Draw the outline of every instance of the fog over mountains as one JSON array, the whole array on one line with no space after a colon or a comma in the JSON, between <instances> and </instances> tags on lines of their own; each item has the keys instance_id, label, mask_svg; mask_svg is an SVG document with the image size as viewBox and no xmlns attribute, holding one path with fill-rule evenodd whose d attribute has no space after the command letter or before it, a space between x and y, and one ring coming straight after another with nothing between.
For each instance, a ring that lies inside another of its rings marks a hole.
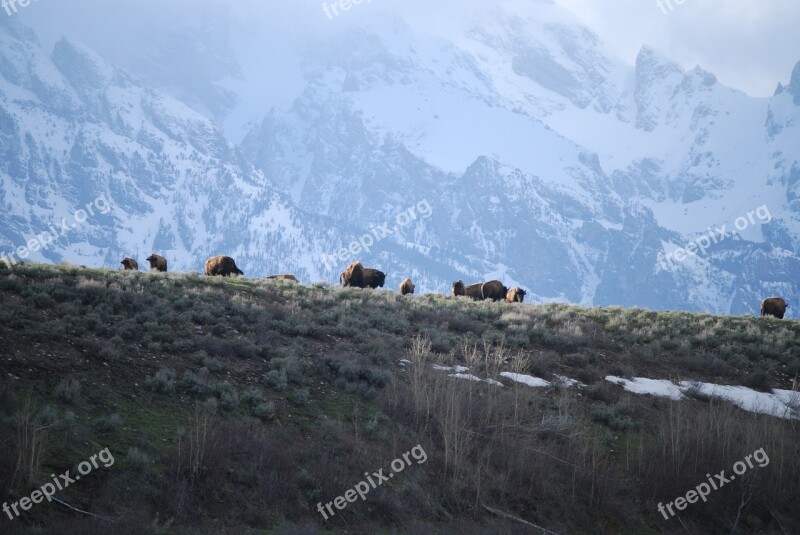
<instances>
[{"instance_id":1,"label":"fog over mountains","mask_svg":"<svg viewBox=\"0 0 800 535\"><path fill-rule=\"evenodd\" d=\"M122 9L101 26L63 37L51 19L0 16L0 254L6 255L101 196L112 209L96 214L29 259L116 267L125 254L143 260L153 250L167 256L172 270L199 270L210 254L230 254L249 277L291 271L303 282L336 281L340 270L355 258L386 271L388 288L411 276L419 291L449 292L451 282L496 278L527 289L532 300L756 314L762 297L781 294L797 307L800 284L800 62L771 98L755 98L723 85L701 67L685 71L656 50L643 46L634 65L626 64L576 18L550 1L469 4L424 18L393 3L362 3L330 20L319 7L212 3L187 15L183 2L135 15ZM393 232L334 267L323 261L374 229L388 224ZM398 226L396 217L423 202L431 211ZM695 250L684 258L677 247Z\"/></svg>"}]
</instances>

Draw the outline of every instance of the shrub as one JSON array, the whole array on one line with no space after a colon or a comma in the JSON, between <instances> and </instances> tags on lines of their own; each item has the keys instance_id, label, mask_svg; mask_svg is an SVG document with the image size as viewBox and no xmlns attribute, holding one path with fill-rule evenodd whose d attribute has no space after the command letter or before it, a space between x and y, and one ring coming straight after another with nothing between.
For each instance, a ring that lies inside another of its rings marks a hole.
<instances>
[{"instance_id":1,"label":"shrub","mask_svg":"<svg viewBox=\"0 0 800 535\"><path fill-rule=\"evenodd\" d=\"M262 392L260 389L253 387L248 387L241 392L240 396L240 400L242 403L251 407L254 407L263 402L264 397Z\"/></svg>"},{"instance_id":2,"label":"shrub","mask_svg":"<svg viewBox=\"0 0 800 535\"><path fill-rule=\"evenodd\" d=\"M154 376L147 377L145 380L145 387L154 392L166 393L174 391L175 386L174 381L175 377L175 373L172 369L163 368L158 370Z\"/></svg>"},{"instance_id":3,"label":"shrub","mask_svg":"<svg viewBox=\"0 0 800 535\"><path fill-rule=\"evenodd\" d=\"M625 403L620 402L613 405L607 405L593 406L591 410L591 415L594 420L606 425L614 430L621 431L635 427L635 423L631 417L632 407Z\"/></svg>"},{"instance_id":4,"label":"shrub","mask_svg":"<svg viewBox=\"0 0 800 535\"><path fill-rule=\"evenodd\" d=\"M45 293L39 293L34 296L33 301L34 305L38 308L43 309L47 309L52 308L55 304L54 299L49 295Z\"/></svg>"},{"instance_id":5,"label":"shrub","mask_svg":"<svg viewBox=\"0 0 800 535\"><path fill-rule=\"evenodd\" d=\"M275 404L271 401L266 401L255 406L252 411L253 415L264 420L269 421L274 420L276 411Z\"/></svg>"},{"instance_id":6,"label":"shrub","mask_svg":"<svg viewBox=\"0 0 800 535\"><path fill-rule=\"evenodd\" d=\"M289 399L291 403L297 406L301 406L306 404L310 402L310 391L306 388L299 388L292 392Z\"/></svg>"},{"instance_id":7,"label":"shrub","mask_svg":"<svg viewBox=\"0 0 800 535\"><path fill-rule=\"evenodd\" d=\"M343 363L338 370L339 375L351 382L356 382L363 381L374 387L382 388L390 382L390 375L388 371L362 366L355 363Z\"/></svg>"},{"instance_id":8,"label":"shrub","mask_svg":"<svg viewBox=\"0 0 800 535\"><path fill-rule=\"evenodd\" d=\"M559 354L551 350L547 350L542 352L538 352L529 359L529 369L522 372L525 373L525 371L530 372L537 376L545 377L552 373L558 364L559 360Z\"/></svg>"},{"instance_id":9,"label":"shrub","mask_svg":"<svg viewBox=\"0 0 800 535\"><path fill-rule=\"evenodd\" d=\"M123 422L122 418L117 413L113 413L107 416L102 416L97 418L92 422L96 430L102 433L108 433L122 426Z\"/></svg>"},{"instance_id":10,"label":"shrub","mask_svg":"<svg viewBox=\"0 0 800 535\"><path fill-rule=\"evenodd\" d=\"M301 361L294 355L280 358L275 358L270 361L270 366L273 370L283 371L285 374L288 381L296 384L301 383L305 374L305 367Z\"/></svg>"},{"instance_id":11,"label":"shrub","mask_svg":"<svg viewBox=\"0 0 800 535\"><path fill-rule=\"evenodd\" d=\"M113 346L106 346L101 349L99 356L100 358L107 361L119 361L122 357L122 353L117 349Z\"/></svg>"},{"instance_id":12,"label":"shrub","mask_svg":"<svg viewBox=\"0 0 800 535\"><path fill-rule=\"evenodd\" d=\"M283 368L279 370L273 370L267 373L264 377L264 382L266 385L279 391L285 391L288 386L288 380L286 372Z\"/></svg>"},{"instance_id":13,"label":"shrub","mask_svg":"<svg viewBox=\"0 0 800 535\"><path fill-rule=\"evenodd\" d=\"M212 389L208 385L205 377L188 370L182 374L179 384L181 387L192 393L202 397L208 396Z\"/></svg>"},{"instance_id":14,"label":"shrub","mask_svg":"<svg viewBox=\"0 0 800 535\"><path fill-rule=\"evenodd\" d=\"M238 393L233 385L226 381L224 382L215 384L212 388L213 393L218 397L223 408L227 410L233 410L238 408L240 402Z\"/></svg>"},{"instance_id":15,"label":"shrub","mask_svg":"<svg viewBox=\"0 0 800 535\"><path fill-rule=\"evenodd\" d=\"M57 398L58 399L66 403L71 404L78 400L80 392L80 382L76 379L66 378L61 380L55 389L54 393Z\"/></svg>"},{"instance_id":16,"label":"shrub","mask_svg":"<svg viewBox=\"0 0 800 535\"><path fill-rule=\"evenodd\" d=\"M133 447L128 449L125 459L126 464L132 469L139 472L146 472L152 462L148 455L137 448Z\"/></svg>"},{"instance_id":17,"label":"shrub","mask_svg":"<svg viewBox=\"0 0 800 535\"><path fill-rule=\"evenodd\" d=\"M373 399L377 396L377 392L374 388L370 387L368 383L364 382L353 383L345 381L342 377L336 380L336 385L341 388L342 387L348 392L356 395L365 401L369 401Z\"/></svg>"},{"instance_id":18,"label":"shrub","mask_svg":"<svg viewBox=\"0 0 800 535\"><path fill-rule=\"evenodd\" d=\"M54 423L58 420L58 414L55 408L49 405L44 407L43 407L36 417L35 422L36 426L45 426L50 425Z\"/></svg>"},{"instance_id":19,"label":"shrub","mask_svg":"<svg viewBox=\"0 0 800 535\"><path fill-rule=\"evenodd\" d=\"M225 365L217 359L212 357L206 357L202 359L202 365L210 371L215 372L225 369Z\"/></svg>"},{"instance_id":20,"label":"shrub","mask_svg":"<svg viewBox=\"0 0 800 535\"><path fill-rule=\"evenodd\" d=\"M598 401L605 403L608 403L614 400L617 396L616 392L612 389L606 381L603 381L599 383L589 385L585 390L586 394L591 400Z\"/></svg>"},{"instance_id":21,"label":"shrub","mask_svg":"<svg viewBox=\"0 0 800 535\"><path fill-rule=\"evenodd\" d=\"M765 370L756 370L745 377L743 381L743 385L759 391L770 393L772 390L770 382L770 373Z\"/></svg>"}]
</instances>

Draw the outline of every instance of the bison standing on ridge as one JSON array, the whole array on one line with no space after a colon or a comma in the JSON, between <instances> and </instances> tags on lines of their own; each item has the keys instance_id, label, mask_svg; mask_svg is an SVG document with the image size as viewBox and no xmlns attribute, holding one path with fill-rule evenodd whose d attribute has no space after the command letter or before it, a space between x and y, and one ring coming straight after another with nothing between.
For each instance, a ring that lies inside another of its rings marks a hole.
<instances>
[{"instance_id":1,"label":"bison standing on ridge","mask_svg":"<svg viewBox=\"0 0 800 535\"><path fill-rule=\"evenodd\" d=\"M405 278L401 284L399 290L401 295L414 294L415 286L409 278Z\"/></svg>"},{"instance_id":2,"label":"bison standing on ridge","mask_svg":"<svg viewBox=\"0 0 800 535\"><path fill-rule=\"evenodd\" d=\"M146 259L149 263L152 271L163 272L167 272L167 260L163 256L153 253Z\"/></svg>"},{"instance_id":3,"label":"bison standing on ridge","mask_svg":"<svg viewBox=\"0 0 800 535\"><path fill-rule=\"evenodd\" d=\"M477 283L466 286L461 279L452 284L451 293L453 297L462 296L466 296L478 300L484 299L482 291L483 283Z\"/></svg>"},{"instance_id":4,"label":"bison standing on ridge","mask_svg":"<svg viewBox=\"0 0 800 535\"><path fill-rule=\"evenodd\" d=\"M345 271L340 274L340 284L344 287L355 287L364 288L364 268L362 264L357 261L348 266Z\"/></svg>"},{"instance_id":5,"label":"bison standing on ridge","mask_svg":"<svg viewBox=\"0 0 800 535\"><path fill-rule=\"evenodd\" d=\"M481 290L483 299L490 299L494 301L504 300L506 298L508 290L499 280L493 280L483 283Z\"/></svg>"},{"instance_id":6,"label":"bison standing on ridge","mask_svg":"<svg viewBox=\"0 0 800 535\"><path fill-rule=\"evenodd\" d=\"M777 297L771 297L764 300L761 305L761 317L770 315L783 320L786 309L789 306L783 298Z\"/></svg>"},{"instance_id":7,"label":"bison standing on ridge","mask_svg":"<svg viewBox=\"0 0 800 535\"><path fill-rule=\"evenodd\" d=\"M522 303L526 294L526 291L517 287L509 289L506 295L505 301L509 303L517 302Z\"/></svg>"},{"instance_id":8,"label":"bison standing on ridge","mask_svg":"<svg viewBox=\"0 0 800 535\"><path fill-rule=\"evenodd\" d=\"M460 280L452 284L451 293L453 297L466 296L476 300L482 300L489 299L497 301L505 299L507 295L508 289L500 281L494 280L486 282L480 282L470 285L466 285Z\"/></svg>"},{"instance_id":9,"label":"bison standing on ridge","mask_svg":"<svg viewBox=\"0 0 800 535\"><path fill-rule=\"evenodd\" d=\"M384 286L386 276L384 272L373 268L364 268L364 287L368 287L374 289Z\"/></svg>"},{"instance_id":10,"label":"bison standing on ridge","mask_svg":"<svg viewBox=\"0 0 800 535\"><path fill-rule=\"evenodd\" d=\"M208 276L231 276L232 274L243 275L245 274L236 266L234 259L228 256L214 256L205 261L205 274Z\"/></svg>"},{"instance_id":11,"label":"bison standing on ridge","mask_svg":"<svg viewBox=\"0 0 800 535\"><path fill-rule=\"evenodd\" d=\"M136 260L129 257L125 257L121 262L122 265L124 270L138 270L138 263Z\"/></svg>"},{"instance_id":12,"label":"bison standing on ridge","mask_svg":"<svg viewBox=\"0 0 800 535\"><path fill-rule=\"evenodd\" d=\"M270 280L284 280L291 281L299 284L299 280L293 275L289 274L279 274L281 275L276 275L268 276L267 279Z\"/></svg>"}]
</instances>

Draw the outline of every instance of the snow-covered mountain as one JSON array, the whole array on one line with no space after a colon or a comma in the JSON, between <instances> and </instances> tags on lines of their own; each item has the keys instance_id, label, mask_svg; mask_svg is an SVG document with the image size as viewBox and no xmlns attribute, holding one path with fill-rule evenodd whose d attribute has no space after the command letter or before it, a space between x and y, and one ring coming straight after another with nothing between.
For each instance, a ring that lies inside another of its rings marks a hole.
<instances>
[{"instance_id":1,"label":"snow-covered mountain","mask_svg":"<svg viewBox=\"0 0 800 535\"><path fill-rule=\"evenodd\" d=\"M209 254L231 254L249 276L291 271L307 282L322 278L334 282L340 269L356 258L385 269L391 288L410 275L420 290L448 292L451 281L496 278L527 288L534 299L754 314L762 297L775 294L793 300L800 289L800 64L771 99L753 98L718 83L714 75L699 68L687 71L645 46L633 66L618 60L597 37L549 0L542 0L490 10L475 6L446 21L415 20L401 10L366 4L317 32L287 34L277 19L261 34L242 24L234 12L212 25L208 16L153 36L136 54L108 53L123 69L68 37L57 42L52 53L43 50L32 31L13 19L0 20L0 199L0 253L6 253L102 194L113 207L32 258L115 266L124 255L166 254L175 269L199 269ZM365 251L340 251L380 226L392 230ZM681 261L673 249L698 241L705 251ZM428 206L431 211L397 224L411 207Z\"/></svg>"}]
</instances>

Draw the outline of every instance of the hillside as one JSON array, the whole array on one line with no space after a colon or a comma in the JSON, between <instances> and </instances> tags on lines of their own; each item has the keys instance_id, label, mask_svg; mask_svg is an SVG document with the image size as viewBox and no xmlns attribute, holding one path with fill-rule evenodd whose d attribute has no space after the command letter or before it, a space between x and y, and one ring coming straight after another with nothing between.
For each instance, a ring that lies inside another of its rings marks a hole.
<instances>
[{"instance_id":1,"label":"hillside","mask_svg":"<svg viewBox=\"0 0 800 535\"><path fill-rule=\"evenodd\" d=\"M7 454L0 459L0 502L16 502L60 474L107 447L115 460L54 495L82 513L55 502L36 504L13 521L3 513L0 529L3 533L520 533L539 532L520 519L559 533L664 533L691 532L788 533L800 531L800 449L797 398L782 418L745 411L690 387L680 401L628 393L605 376L684 380L791 390L800 372L800 324L794 321L624 309L473 302L436 295L404 297L389 292L310 286L251 279L212 279L194 274L158 274L27 264L0 271L0 439ZM658 502L668 503L761 448L770 459L671 518L658 514ZM317 510L383 467L394 476L326 519ZM391 463L406 454L405 469L394 474ZM508 377L535 383L536 376L550 385L535 388Z\"/></svg>"}]
</instances>

